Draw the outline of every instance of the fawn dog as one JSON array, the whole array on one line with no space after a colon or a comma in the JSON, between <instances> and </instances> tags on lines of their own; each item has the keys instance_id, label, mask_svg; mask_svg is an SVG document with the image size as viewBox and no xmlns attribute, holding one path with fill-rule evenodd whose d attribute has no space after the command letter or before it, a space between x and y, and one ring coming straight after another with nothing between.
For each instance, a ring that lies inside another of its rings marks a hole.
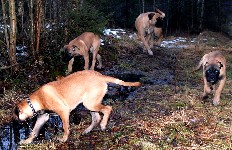
<instances>
[{"instance_id":1,"label":"fawn dog","mask_svg":"<svg viewBox=\"0 0 232 150\"><path fill-rule=\"evenodd\" d=\"M139 86L142 84L139 82L125 82L116 78L108 76L103 75L100 73L93 70L85 70L76 72L65 77L59 78L59 80L47 83L41 87L36 91L29 96L29 98L25 99L18 103L14 111L17 117L21 121L25 120L30 117L31 117L41 110L48 110L57 113L60 117L63 124L64 134L60 141L66 141L70 132L69 129L69 116L71 111L77 107L81 102L85 107L91 111L92 118L92 122L90 126L82 133L85 134L89 132L100 122L101 118L99 112L103 112L103 118L100 124L101 130L105 130L110 114L112 110L112 107L107 105L102 105L102 100L107 91L107 83L110 82L121 85L126 86ZM38 135L38 132L42 125L48 120L49 116L48 117L46 113L38 118L40 122L38 120L34 128L36 130L33 131L28 139L22 143L28 143L32 142L34 138Z\"/></svg>"},{"instance_id":2,"label":"fawn dog","mask_svg":"<svg viewBox=\"0 0 232 150\"><path fill-rule=\"evenodd\" d=\"M208 98L208 94L214 89L216 89L215 91L215 95L213 99L213 103L216 107L219 104L220 100L220 96L226 81L226 60L225 58L220 51L213 51L203 56L195 70L199 70L202 65L203 69L203 73L204 87L203 99L204 99ZM219 82L217 89L216 88L216 84Z\"/></svg>"},{"instance_id":3,"label":"fawn dog","mask_svg":"<svg viewBox=\"0 0 232 150\"><path fill-rule=\"evenodd\" d=\"M69 60L68 68L68 72L72 72L72 66L74 61L74 57L78 55L82 55L84 57L85 63L84 69L87 70L89 69L89 50L93 53L93 56L92 65L90 69L93 70L94 70L95 65L97 59L99 63L97 67L97 68L101 69L102 67L102 62L101 57L98 53L100 45L100 40L99 36L91 32L85 32L81 34L81 35L69 42L69 44L64 46L63 49L64 54L63 55L63 60L64 62L68 62Z\"/></svg>"},{"instance_id":4,"label":"fawn dog","mask_svg":"<svg viewBox=\"0 0 232 150\"><path fill-rule=\"evenodd\" d=\"M162 33L162 28L160 28L160 23L165 16L165 14L161 11L158 9L157 8L155 12L149 12L140 14L136 19L135 24L135 26L138 32L138 37L143 43L145 47L144 51L145 53L145 49L147 50L149 55L153 55L153 51L152 53L151 48L153 45L153 41L151 46L150 47L149 42L152 37L153 33L155 33L159 40L158 39L159 44L158 42L159 45L161 41L163 36ZM156 27L157 19L158 21L158 27Z\"/></svg>"}]
</instances>

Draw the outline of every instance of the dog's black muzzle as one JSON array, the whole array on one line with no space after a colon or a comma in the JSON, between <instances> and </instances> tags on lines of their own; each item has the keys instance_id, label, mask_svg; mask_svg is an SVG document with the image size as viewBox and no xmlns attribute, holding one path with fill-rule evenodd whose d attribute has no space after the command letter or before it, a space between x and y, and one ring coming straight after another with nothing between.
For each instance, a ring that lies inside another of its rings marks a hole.
<instances>
[{"instance_id":1,"label":"dog's black muzzle","mask_svg":"<svg viewBox=\"0 0 232 150\"><path fill-rule=\"evenodd\" d=\"M205 73L206 75L207 82L211 83L213 85L217 83L219 79L220 70L219 70L216 68L212 67L208 69L208 71L207 69Z\"/></svg>"},{"instance_id":2,"label":"dog's black muzzle","mask_svg":"<svg viewBox=\"0 0 232 150\"><path fill-rule=\"evenodd\" d=\"M62 56L62 61L66 63L70 61L73 57L71 53L66 49L64 50L63 50L61 54Z\"/></svg>"}]
</instances>

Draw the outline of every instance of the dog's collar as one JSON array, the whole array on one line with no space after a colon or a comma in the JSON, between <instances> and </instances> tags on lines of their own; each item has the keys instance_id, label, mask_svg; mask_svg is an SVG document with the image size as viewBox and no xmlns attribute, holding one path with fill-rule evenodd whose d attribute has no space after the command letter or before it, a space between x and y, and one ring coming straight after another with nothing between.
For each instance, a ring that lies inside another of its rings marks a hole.
<instances>
[{"instance_id":1,"label":"dog's collar","mask_svg":"<svg viewBox=\"0 0 232 150\"><path fill-rule=\"evenodd\" d=\"M30 100L30 98L26 98L26 100L28 104L32 110L33 114L33 117L36 113L36 112Z\"/></svg>"}]
</instances>

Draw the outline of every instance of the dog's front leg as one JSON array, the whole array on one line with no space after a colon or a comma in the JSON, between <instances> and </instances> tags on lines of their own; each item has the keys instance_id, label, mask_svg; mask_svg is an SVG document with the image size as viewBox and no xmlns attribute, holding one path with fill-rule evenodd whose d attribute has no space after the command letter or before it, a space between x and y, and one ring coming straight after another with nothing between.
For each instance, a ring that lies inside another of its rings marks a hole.
<instances>
[{"instance_id":1,"label":"dog's front leg","mask_svg":"<svg viewBox=\"0 0 232 150\"><path fill-rule=\"evenodd\" d=\"M74 56L69 62L68 67L68 71L69 73L72 72L72 66L74 62Z\"/></svg>"},{"instance_id":2,"label":"dog's front leg","mask_svg":"<svg viewBox=\"0 0 232 150\"><path fill-rule=\"evenodd\" d=\"M49 119L49 115L50 114L46 113L44 114L43 114L39 116L38 117L34 127L31 134L30 134L29 138L28 138L25 140L20 142L20 144L27 144L31 143L34 139L35 138L37 137L41 128Z\"/></svg>"},{"instance_id":3,"label":"dog's front leg","mask_svg":"<svg viewBox=\"0 0 232 150\"><path fill-rule=\"evenodd\" d=\"M101 118L98 112L91 112L92 117L92 121L91 125L87 128L86 128L82 134L83 135L89 133L94 127L98 125L101 119Z\"/></svg>"},{"instance_id":4,"label":"dog's front leg","mask_svg":"<svg viewBox=\"0 0 232 150\"><path fill-rule=\"evenodd\" d=\"M211 91L210 87L205 77L204 79L204 88L203 99L207 99L208 97L208 95Z\"/></svg>"},{"instance_id":5,"label":"dog's front leg","mask_svg":"<svg viewBox=\"0 0 232 150\"><path fill-rule=\"evenodd\" d=\"M89 56L88 51L84 56L85 64L84 69L87 70L89 69Z\"/></svg>"},{"instance_id":6,"label":"dog's front leg","mask_svg":"<svg viewBox=\"0 0 232 150\"><path fill-rule=\"evenodd\" d=\"M213 101L213 105L216 106L220 103L220 96L223 88L225 84L226 78L225 76L220 82L218 87L216 91L215 90L215 95Z\"/></svg>"},{"instance_id":7,"label":"dog's front leg","mask_svg":"<svg viewBox=\"0 0 232 150\"><path fill-rule=\"evenodd\" d=\"M147 42L144 37L144 36L141 35L140 38L141 36L141 40L146 48L149 54L149 55L153 55L153 53L150 48Z\"/></svg>"}]
</instances>

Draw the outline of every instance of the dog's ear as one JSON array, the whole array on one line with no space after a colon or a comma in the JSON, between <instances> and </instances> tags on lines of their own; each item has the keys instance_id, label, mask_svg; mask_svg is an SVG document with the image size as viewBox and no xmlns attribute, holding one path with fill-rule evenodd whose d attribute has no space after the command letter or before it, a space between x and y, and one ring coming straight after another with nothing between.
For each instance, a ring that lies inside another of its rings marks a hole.
<instances>
[{"instance_id":1,"label":"dog's ear","mask_svg":"<svg viewBox=\"0 0 232 150\"><path fill-rule=\"evenodd\" d=\"M18 107L17 106L13 108L13 115L17 116L18 119L19 113L20 112Z\"/></svg>"},{"instance_id":2,"label":"dog's ear","mask_svg":"<svg viewBox=\"0 0 232 150\"><path fill-rule=\"evenodd\" d=\"M68 49L68 45L66 45L63 47L63 51L67 50Z\"/></svg>"},{"instance_id":3,"label":"dog's ear","mask_svg":"<svg viewBox=\"0 0 232 150\"><path fill-rule=\"evenodd\" d=\"M152 19L155 14L156 13L149 13L148 16L149 20L153 20Z\"/></svg>"},{"instance_id":4,"label":"dog's ear","mask_svg":"<svg viewBox=\"0 0 232 150\"><path fill-rule=\"evenodd\" d=\"M73 51L77 50L81 50L75 45L72 45L72 49Z\"/></svg>"},{"instance_id":5,"label":"dog's ear","mask_svg":"<svg viewBox=\"0 0 232 150\"><path fill-rule=\"evenodd\" d=\"M224 66L223 65L221 62L217 61L218 65L220 69Z\"/></svg>"},{"instance_id":6,"label":"dog's ear","mask_svg":"<svg viewBox=\"0 0 232 150\"><path fill-rule=\"evenodd\" d=\"M206 68L209 64L207 61L204 65L204 69L206 69Z\"/></svg>"}]
</instances>

